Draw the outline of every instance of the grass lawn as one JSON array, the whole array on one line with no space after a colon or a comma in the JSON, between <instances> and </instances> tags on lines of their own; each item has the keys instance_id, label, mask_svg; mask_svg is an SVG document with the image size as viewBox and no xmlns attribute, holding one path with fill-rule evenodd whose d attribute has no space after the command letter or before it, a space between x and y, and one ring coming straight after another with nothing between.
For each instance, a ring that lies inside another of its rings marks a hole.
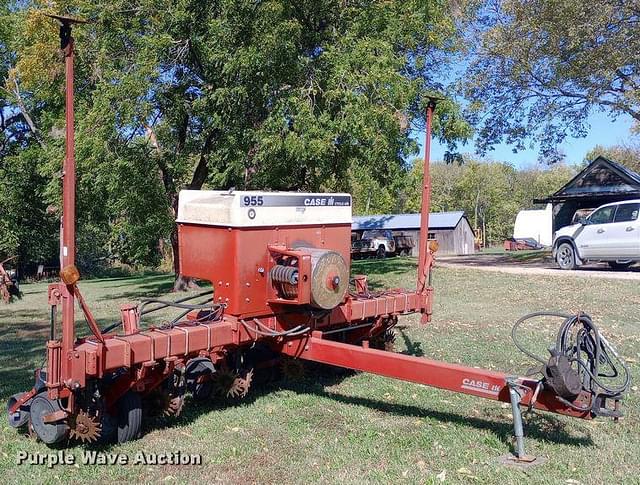
<instances>
[{"instance_id":1,"label":"grass lawn","mask_svg":"<svg viewBox=\"0 0 640 485\"><path fill-rule=\"evenodd\" d=\"M174 420L149 423L141 440L109 447L106 451L127 453L132 459L138 451L201 454L204 462L199 466L140 465L114 466L15 466L18 451L54 453L44 445L26 438L7 426L4 412L0 424L0 473L7 482L103 481L263 483L311 482L346 483L380 482L435 483L466 483L473 481L485 483L639 483L640 443L639 393L635 383L640 377L640 293L637 282L488 273L470 269L436 268L433 281L437 293L432 324L421 327L416 316L402 317L396 341L399 350L443 360L493 369L523 373L534 364L516 350L510 340L511 325L520 315L537 310L586 311L631 365L635 387L623 405L628 415L618 423L607 420L584 421L541 413L525 416L527 453L547 458L546 463L523 471L498 465L497 458L509 451L512 431L510 408L499 403L365 374L354 374L341 378L312 375L297 383L280 383L256 390L242 403L232 406L188 402L182 415ZM0 304L0 398L4 404L11 394L31 388L31 371L42 363L47 332L46 284L23 285L24 299L8 306ZM150 275L139 277L93 280L80 283L101 325L115 321L120 303L145 296L162 294L172 286L169 275ZM353 273L366 273L376 287L414 286L415 261L409 258L383 261L362 261L354 264ZM541 322L535 331L526 331L522 338L541 353L553 340L557 322ZM84 448L78 445L70 450L79 459Z\"/></svg>"},{"instance_id":2,"label":"grass lawn","mask_svg":"<svg viewBox=\"0 0 640 485\"><path fill-rule=\"evenodd\" d=\"M531 250L507 251L501 247L491 247L485 248L467 257L481 259L483 258L494 259L503 263L548 263L553 264L553 258L551 249Z\"/></svg>"}]
</instances>

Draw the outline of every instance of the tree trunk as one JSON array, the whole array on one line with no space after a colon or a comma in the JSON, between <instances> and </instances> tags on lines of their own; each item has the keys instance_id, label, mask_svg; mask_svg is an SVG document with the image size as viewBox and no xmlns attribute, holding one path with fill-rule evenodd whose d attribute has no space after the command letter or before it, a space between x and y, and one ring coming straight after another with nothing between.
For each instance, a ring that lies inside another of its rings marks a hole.
<instances>
[{"instance_id":1,"label":"tree trunk","mask_svg":"<svg viewBox=\"0 0 640 485\"><path fill-rule=\"evenodd\" d=\"M178 211L178 195L176 185L169 166L162 160L162 150L155 132L152 126L144 124L150 143L158 156L158 163L159 175L164 187L169 204L170 215L175 222ZM200 157L193 173L191 181L186 188L193 190L200 190L205 182L209 173L208 160L212 145L219 132L217 129L213 129L206 138L200 152ZM170 237L174 272L176 278L172 291L185 291L190 288L197 288L198 286L194 279L181 274L180 265L178 232L176 223L174 226ZM176 147L176 154L182 150L185 142L189 118L185 117L182 124L182 128L179 132L178 143Z\"/></svg>"},{"instance_id":2,"label":"tree trunk","mask_svg":"<svg viewBox=\"0 0 640 485\"><path fill-rule=\"evenodd\" d=\"M187 185L187 189L192 190L200 190L206 181L209 172L208 161L208 156L214 139L219 131L213 130L207 137L201 151L198 163L193 173L191 182ZM173 292L182 291L186 291L191 288L199 288L194 279L186 276L181 273L179 253L179 245L177 224L175 224L171 235L171 239L173 262L174 272L176 276L173 288ZM170 197L172 211L174 219L177 217L178 209L178 193L173 193Z\"/></svg>"},{"instance_id":3,"label":"tree trunk","mask_svg":"<svg viewBox=\"0 0 640 485\"><path fill-rule=\"evenodd\" d=\"M179 250L178 227L175 223L170 237L171 243L173 266L175 277L174 285L172 290L173 292L186 291L192 288L197 288L199 287L193 278L183 275L181 271L179 254ZM171 199L171 210L174 221L177 215L178 194L172 194Z\"/></svg>"},{"instance_id":4,"label":"tree trunk","mask_svg":"<svg viewBox=\"0 0 640 485\"><path fill-rule=\"evenodd\" d=\"M190 278L183 276L180 271L179 246L177 228L177 223L172 231L171 238L173 265L174 273L176 277L173 288L172 292L182 291L186 291L189 286L189 282Z\"/></svg>"}]
</instances>

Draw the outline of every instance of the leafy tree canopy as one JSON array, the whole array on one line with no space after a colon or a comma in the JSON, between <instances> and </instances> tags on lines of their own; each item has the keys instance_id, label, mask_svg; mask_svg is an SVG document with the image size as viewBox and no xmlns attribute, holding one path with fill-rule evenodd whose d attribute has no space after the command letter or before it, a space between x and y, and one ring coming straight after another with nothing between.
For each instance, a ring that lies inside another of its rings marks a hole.
<instances>
[{"instance_id":1,"label":"leafy tree canopy","mask_svg":"<svg viewBox=\"0 0 640 485\"><path fill-rule=\"evenodd\" d=\"M478 130L478 149L483 153L499 142L511 143L516 150L524 149L532 140L540 144L542 157L551 161L559 158L554 148L568 136L584 137L589 129L587 117L594 110L604 110L613 117L630 116L640 124L640 0L603 0L596 2L580 0L489 0L482 3L479 17L468 34L471 45L471 59L465 78L466 94L470 102L470 111Z\"/></svg>"},{"instance_id":2,"label":"leafy tree canopy","mask_svg":"<svg viewBox=\"0 0 640 485\"><path fill-rule=\"evenodd\" d=\"M246 188L300 190L348 190L359 185L387 186L418 148L410 136L412 127L422 126L426 96L446 91L440 80L449 55L460 48L460 37L446 0L321 0L314 2L295 0L137 1L39 1L18 2L5 9L3 23L14 26L6 44L8 64L5 85L7 108L21 114L15 124L3 130L5 139L20 131L23 142L36 151L37 173L52 182L39 189L51 204L60 198L59 170L63 154L63 65L57 53L57 28L43 13L67 13L90 19L92 23L76 28L76 96L80 247L93 245L96 258L108 252L135 264L155 261L158 241L173 234L174 251L176 240L172 222L180 188ZM439 106L435 123L436 136L451 145L470 136L470 128L462 118L457 104L449 99ZM357 205L366 203L356 196Z\"/></svg>"}]
</instances>

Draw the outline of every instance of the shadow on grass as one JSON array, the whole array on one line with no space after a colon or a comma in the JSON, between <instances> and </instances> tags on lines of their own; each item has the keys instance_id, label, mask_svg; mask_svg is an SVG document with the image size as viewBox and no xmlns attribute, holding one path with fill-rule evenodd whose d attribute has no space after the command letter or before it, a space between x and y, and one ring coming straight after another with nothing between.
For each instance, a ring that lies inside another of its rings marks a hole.
<instances>
[{"instance_id":1,"label":"shadow on grass","mask_svg":"<svg viewBox=\"0 0 640 485\"><path fill-rule=\"evenodd\" d=\"M28 375L27 370L32 371L34 362L39 362L45 357L46 341L49 335L49 324L46 310L32 309L21 309L14 311L0 311L0 390L0 397L7 397L3 395L5 388L13 389L17 386L23 386Z\"/></svg>"},{"instance_id":2,"label":"shadow on grass","mask_svg":"<svg viewBox=\"0 0 640 485\"><path fill-rule=\"evenodd\" d=\"M96 301L104 301L118 299L138 301L145 298L154 298L167 296L173 293L174 280L172 276L163 275L161 276L141 279L137 278L133 281L119 285L114 285L106 288L128 287L131 290L120 293L109 293L96 299ZM211 284L206 281L197 281L198 286L193 291L205 291L211 288ZM184 296L189 296L185 291Z\"/></svg>"},{"instance_id":3,"label":"shadow on grass","mask_svg":"<svg viewBox=\"0 0 640 485\"><path fill-rule=\"evenodd\" d=\"M401 352L402 353L408 355L419 357L423 357L425 354L422 348L422 343L418 341L413 341L404 331L405 326L396 326L396 328L400 334L402 338L406 348L406 350Z\"/></svg>"},{"instance_id":4,"label":"shadow on grass","mask_svg":"<svg viewBox=\"0 0 640 485\"><path fill-rule=\"evenodd\" d=\"M340 402L344 404L360 406L384 412L398 416L422 418L430 418L442 422L483 430L488 430L493 433L514 452L512 440L513 432L513 426L506 423L443 411L436 410L411 405L397 404L366 398L341 395L321 389L313 389L313 394ZM525 425L525 437L543 441L550 441L555 443L580 447L595 445L590 436L578 437L567 432L564 423L554 416L536 414L526 420Z\"/></svg>"},{"instance_id":5,"label":"shadow on grass","mask_svg":"<svg viewBox=\"0 0 640 485\"><path fill-rule=\"evenodd\" d=\"M154 282L173 279L173 275L166 273L154 273L141 276L127 276L115 278L105 278L88 280L86 281L92 284L99 283L102 288L108 288L129 287L133 285L153 283ZM104 284L106 283L119 283L117 284Z\"/></svg>"},{"instance_id":6,"label":"shadow on grass","mask_svg":"<svg viewBox=\"0 0 640 485\"><path fill-rule=\"evenodd\" d=\"M205 403L195 402L185 403L185 412L178 418L168 423L163 420L148 423L146 430L151 430L184 425L194 421L200 414L231 406L242 406L249 405L261 397L280 389L286 389L301 394L310 394L323 398L330 399L351 406L359 406L398 416L417 418L427 418L464 427L490 431L513 452L515 451L512 441L513 431L513 424L451 412L411 405L392 403L364 397L346 396L326 389L350 376L355 372L336 374L326 366L322 372L302 381L292 382L276 382L253 388L249 396L242 401ZM578 447L595 446L591 436L577 436L567 431L565 423L552 414L534 414L525 418L525 432L526 438ZM314 363L312 369L318 369Z\"/></svg>"},{"instance_id":7,"label":"shadow on grass","mask_svg":"<svg viewBox=\"0 0 640 485\"><path fill-rule=\"evenodd\" d=\"M310 394L351 406L359 406L397 416L416 418L427 418L464 427L490 431L513 452L514 448L512 442L513 429L511 424L447 411L437 410L411 405L392 403L364 397L347 396L325 389L354 374L349 371L338 373L324 365L324 370L311 378L296 382L287 381L270 382L253 388L248 397L239 401L230 401L222 399L203 402L196 401L187 396L182 414L175 418L155 417L146 419L143 423L143 435L153 431L181 427L190 424L199 418L202 414L224 409L230 406L245 406L250 405L260 398L278 390L286 389L301 394ZM590 436L575 436L566 431L565 424L553 415L541 415L537 414L527 418L525 433L527 438L578 447L595 446ZM26 384L23 370L0 371L0 382L8 383L8 388L3 389L3 401L13 394L26 390L31 386ZM102 451L108 451L117 446L115 443L85 444L73 441L60 444L54 448L65 448L69 447ZM317 364L312 364L312 369L318 370Z\"/></svg>"},{"instance_id":8,"label":"shadow on grass","mask_svg":"<svg viewBox=\"0 0 640 485\"><path fill-rule=\"evenodd\" d=\"M352 261L351 270L352 274L380 275L397 274L403 274L417 269L417 262L415 258L395 257L393 258L380 259L358 260Z\"/></svg>"},{"instance_id":9,"label":"shadow on grass","mask_svg":"<svg viewBox=\"0 0 640 485\"><path fill-rule=\"evenodd\" d=\"M36 368L44 363L46 355L45 348L46 337L39 338L18 338L9 340L3 337L10 331L0 333L0 355L2 358L0 366L0 398L5 402L11 395L29 390L33 387L34 381L33 373ZM38 332L41 330L41 326L37 328Z\"/></svg>"},{"instance_id":10,"label":"shadow on grass","mask_svg":"<svg viewBox=\"0 0 640 485\"><path fill-rule=\"evenodd\" d=\"M118 293L111 293L97 298L96 301L107 301L116 299L121 300L135 300L137 301L146 298L154 298L169 294L173 288L173 281L159 281L154 283L150 283L138 286L135 290Z\"/></svg>"},{"instance_id":11,"label":"shadow on grass","mask_svg":"<svg viewBox=\"0 0 640 485\"><path fill-rule=\"evenodd\" d=\"M30 326L31 324L20 325L15 323L16 321L23 320L28 320L39 319L43 321L47 320L47 312L45 307L42 309L29 310L25 309L17 310L13 310L10 308L0 308L0 320L2 323L0 326L0 337L9 330L13 330L13 331L24 328L26 326Z\"/></svg>"},{"instance_id":12,"label":"shadow on grass","mask_svg":"<svg viewBox=\"0 0 640 485\"><path fill-rule=\"evenodd\" d=\"M109 289L121 287L126 287L130 290L119 293L108 293L103 296L97 298L96 301L105 301L117 299L129 300L139 300L145 298L154 298L160 296L166 295L172 291L174 283L173 278L168 278L167 275L159 278L149 279L145 281L139 279L120 285L116 285L108 287Z\"/></svg>"}]
</instances>

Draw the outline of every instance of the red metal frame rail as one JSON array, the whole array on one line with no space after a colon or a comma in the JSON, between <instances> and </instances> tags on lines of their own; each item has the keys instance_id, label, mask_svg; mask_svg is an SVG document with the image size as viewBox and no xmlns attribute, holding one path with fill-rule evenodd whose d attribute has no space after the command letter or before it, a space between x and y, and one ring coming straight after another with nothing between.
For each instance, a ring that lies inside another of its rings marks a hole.
<instances>
[{"instance_id":1,"label":"red metal frame rail","mask_svg":"<svg viewBox=\"0 0 640 485\"><path fill-rule=\"evenodd\" d=\"M500 372L448 363L424 358L389 352L324 339L322 332L316 331L309 337L286 342L279 351L289 356L375 374L493 400L511 402L509 381L511 376ZM524 391L519 404L542 410L587 419L591 418L589 411L580 411L559 400L556 395L547 390L539 388L539 382L531 379L516 377L516 384ZM591 396L583 392L572 405L589 408Z\"/></svg>"}]
</instances>

